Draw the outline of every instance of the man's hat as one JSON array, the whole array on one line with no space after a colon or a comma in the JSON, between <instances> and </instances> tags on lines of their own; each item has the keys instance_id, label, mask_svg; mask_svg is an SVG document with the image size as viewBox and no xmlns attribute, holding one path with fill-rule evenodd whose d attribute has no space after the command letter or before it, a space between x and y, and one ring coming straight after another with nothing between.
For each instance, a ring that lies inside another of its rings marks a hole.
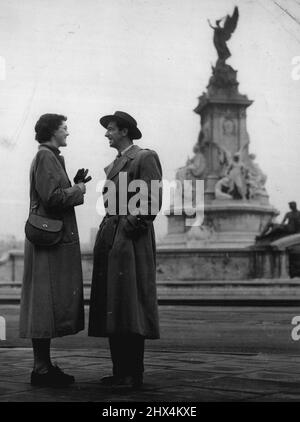
<instances>
[{"instance_id":1,"label":"man's hat","mask_svg":"<svg viewBox=\"0 0 300 422\"><path fill-rule=\"evenodd\" d=\"M126 125L128 128L132 139L139 139L142 137L142 133L140 131L137 127L137 123L135 119L127 113L125 112L120 111L116 111L113 115L108 115L101 117L99 121L101 125L105 128L107 128L108 124L112 121L120 122L122 124Z\"/></svg>"}]
</instances>

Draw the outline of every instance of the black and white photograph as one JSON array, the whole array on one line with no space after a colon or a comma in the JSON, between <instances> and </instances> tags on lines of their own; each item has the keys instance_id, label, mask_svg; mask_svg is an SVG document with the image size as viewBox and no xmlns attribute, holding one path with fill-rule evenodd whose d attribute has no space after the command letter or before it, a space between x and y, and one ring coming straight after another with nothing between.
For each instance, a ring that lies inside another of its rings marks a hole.
<instances>
[{"instance_id":1,"label":"black and white photograph","mask_svg":"<svg viewBox=\"0 0 300 422\"><path fill-rule=\"evenodd\" d=\"M180 416L199 417L203 403L280 403L300 403L300 0L0 0L0 393L0 404L11 402L54 405L71 403L74 407L92 403L100 417Z\"/></svg>"}]
</instances>

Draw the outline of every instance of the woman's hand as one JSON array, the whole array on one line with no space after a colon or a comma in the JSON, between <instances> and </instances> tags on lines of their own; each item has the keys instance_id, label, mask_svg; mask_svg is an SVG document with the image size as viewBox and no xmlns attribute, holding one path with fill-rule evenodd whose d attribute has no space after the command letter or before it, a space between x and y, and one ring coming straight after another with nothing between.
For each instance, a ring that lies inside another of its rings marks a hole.
<instances>
[{"instance_id":1,"label":"woman's hand","mask_svg":"<svg viewBox=\"0 0 300 422\"><path fill-rule=\"evenodd\" d=\"M86 169L83 168L78 170L73 180L75 184L79 184L81 182L85 183L89 182L92 178L91 176L86 177L89 171L90 170Z\"/></svg>"}]
</instances>

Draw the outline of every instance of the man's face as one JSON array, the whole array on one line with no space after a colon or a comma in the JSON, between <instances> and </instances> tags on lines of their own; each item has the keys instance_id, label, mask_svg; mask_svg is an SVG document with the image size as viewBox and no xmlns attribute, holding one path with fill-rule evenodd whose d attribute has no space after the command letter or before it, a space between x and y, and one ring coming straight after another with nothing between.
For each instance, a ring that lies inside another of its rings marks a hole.
<instances>
[{"instance_id":1,"label":"man's face","mask_svg":"<svg viewBox=\"0 0 300 422\"><path fill-rule=\"evenodd\" d=\"M109 139L109 143L110 147L118 149L121 145L123 140L126 135L126 130L122 129L122 130L119 129L115 121L111 121L107 126L107 130L105 136Z\"/></svg>"},{"instance_id":2,"label":"man's face","mask_svg":"<svg viewBox=\"0 0 300 422\"><path fill-rule=\"evenodd\" d=\"M66 122L63 122L59 127L53 134L57 147L62 147L67 146L66 139L69 135Z\"/></svg>"}]
</instances>

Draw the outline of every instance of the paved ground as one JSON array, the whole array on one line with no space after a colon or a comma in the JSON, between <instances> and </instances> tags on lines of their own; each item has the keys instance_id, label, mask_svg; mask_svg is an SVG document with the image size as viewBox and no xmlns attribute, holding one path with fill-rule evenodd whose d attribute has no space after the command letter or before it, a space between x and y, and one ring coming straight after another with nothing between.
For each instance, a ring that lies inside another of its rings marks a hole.
<instances>
[{"instance_id":1,"label":"paved ground","mask_svg":"<svg viewBox=\"0 0 300 422\"><path fill-rule=\"evenodd\" d=\"M76 376L76 385L66 389L34 388L30 386L28 381L32 363L32 355L29 341L17 339L17 327L18 307L1 305L0 314L7 318L7 341L0 341L0 401L35 402L161 402L198 402L235 401L242 402L279 401L283 402L300 401L300 343L291 339L291 321L294 316L300 314L300 308L193 307L177 306L160 307L162 339L157 341L148 341L145 359L146 372L144 389L140 392L116 392L103 387L98 383L101 377L110 373L111 367L106 341L102 339L87 338L86 331L78 335L55 340L53 344L53 358L66 371Z\"/></svg>"}]
</instances>

